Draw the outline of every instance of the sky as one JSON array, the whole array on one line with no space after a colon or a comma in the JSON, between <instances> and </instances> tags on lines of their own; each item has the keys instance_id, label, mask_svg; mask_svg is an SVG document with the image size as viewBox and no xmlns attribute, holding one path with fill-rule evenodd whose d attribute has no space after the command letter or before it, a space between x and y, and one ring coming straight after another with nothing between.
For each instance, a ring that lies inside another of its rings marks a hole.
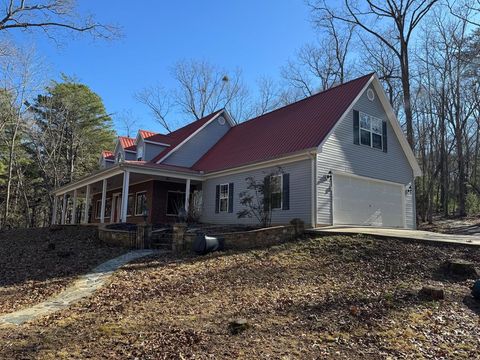
<instances>
[{"instance_id":1,"label":"sky","mask_svg":"<svg viewBox=\"0 0 480 360\"><path fill-rule=\"evenodd\" d=\"M280 69L286 62L305 43L315 39L315 33L309 18L309 12L304 0L232 0L228 1L212 0L195 1L139 0L135 1L119 0L78 1L82 13L92 13L99 22L118 24L122 29L123 37L114 41L93 40L88 36L77 36L73 39L66 38L59 45L39 33L31 34L20 32L14 37L26 45L32 44L51 70L51 76L58 80L61 72L74 77L86 84L102 98L109 114L130 114L135 120L138 127L159 131L160 127L156 124L148 110L134 98L134 93L151 85L160 84L167 88L173 87L174 81L171 76L171 66L180 60L189 59L204 60L230 70L240 68L248 88L255 88L257 79L263 76L279 77ZM180 114L174 114L174 123L183 123ZM117 124L117 129L121 133L121 125Z\"/></svg>"}]
</instances>

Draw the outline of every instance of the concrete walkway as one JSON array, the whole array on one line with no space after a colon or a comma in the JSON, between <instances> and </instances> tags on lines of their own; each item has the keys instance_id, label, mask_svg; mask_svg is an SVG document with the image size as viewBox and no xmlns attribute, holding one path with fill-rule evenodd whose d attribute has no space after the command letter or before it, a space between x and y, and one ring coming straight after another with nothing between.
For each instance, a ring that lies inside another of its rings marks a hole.
<instances>
[{"instance_id":1,"label":"concrete walkway","mask_svg":"<svg viewBox=\"0 0 480 360\"><path fill-rule=\"evenodd\" d=\"M158 252L153 250L135 250L103 263L96 267L89 273L82 276L66 289L57 295L50 299L31 307L8 314L0 315L0 326L19 325L37 318L65 308L81 299L89 296L95 291L104 285L111 276L115 270L129 262L142 257Z\"/></svg>"},{"instance_id":2,"label":"concrete walkway","mask_svg":"<svg viewBox=\"0 0 480 360\"><path fill-rule=\"evenodd\" d=\"M459 244L473 246L480 246L480 235L462 235L444 234L426 231L402 229L365 227L341 226L330 226L307 230L307 234L331 235L338 234L361 234L370 235L378 237L410 239L430 242L445 243Z\"/></svg>"}]
</instances>

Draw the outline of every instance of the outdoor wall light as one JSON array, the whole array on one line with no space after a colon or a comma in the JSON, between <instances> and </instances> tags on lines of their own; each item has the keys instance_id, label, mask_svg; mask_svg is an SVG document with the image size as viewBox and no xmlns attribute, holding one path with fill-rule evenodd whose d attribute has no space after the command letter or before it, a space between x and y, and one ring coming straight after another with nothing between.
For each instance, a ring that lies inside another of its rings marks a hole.
<instances>
[{"instance_id":1,"label":"outdoor wall light","mask_svg":"<svg viewBox=\"0 0 480 360\"><path fill-rule=\"evenodd\" d=\"M331 179L332 177L332 171L330 170L325 177L327 178L325 179Z\"/></svg>"},{"instance_id":2,"label":"outdoor wall light","mask_svg":"<svg viewBox=\"0 0 480 360\"><path fill-rule=\"evenodd\" d=\"M410 183L406 188L406 192L407 194L411 194L412 192L412 186Z\"/></svg>"}]
</instances>

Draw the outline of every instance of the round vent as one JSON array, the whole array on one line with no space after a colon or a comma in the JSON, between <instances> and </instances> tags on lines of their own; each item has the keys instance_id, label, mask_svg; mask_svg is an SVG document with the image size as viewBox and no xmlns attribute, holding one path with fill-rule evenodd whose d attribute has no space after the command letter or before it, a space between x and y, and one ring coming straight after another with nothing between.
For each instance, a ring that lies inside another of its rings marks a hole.
<instances>
[{"instance_id":1,"label":"round vent","mask_svg":"<svg viewBox=\"0 0 480 360\"><path fill-rule=\"evenodd\" d=\"M367 91L367 96L370 101L373 101L375 98L375 94L373 90L374 89L369 88Z\"/></svg>"},{"instance_id":2,"label":"round vent","mask_svg":"<svg viewBox=\"0 0 480 360\"><path fill-rule=\"evenodd\" d=\"M224 117L220 117L218 118L218 122L220 125L224 125L225 123L225 119Z\"/></svg>"}]
</instances>

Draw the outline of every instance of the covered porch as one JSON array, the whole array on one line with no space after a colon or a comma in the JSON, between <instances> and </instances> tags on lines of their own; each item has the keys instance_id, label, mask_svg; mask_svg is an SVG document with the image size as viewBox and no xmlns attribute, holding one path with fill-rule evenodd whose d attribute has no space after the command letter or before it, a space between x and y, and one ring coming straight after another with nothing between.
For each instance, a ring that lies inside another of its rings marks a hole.
<instances>
[{"instance_id":1,"label":"covered porch","mask_svg":"<svg viewBox=\"0 0 480 360\"><path fill-rule=\"evenodd\" d=\"M52 224L93 224L116 223L134 223L147 222L153 224L176 222L179 212L182 208L189 216L193 216L201 210L202 178L200 173L184 168L174 166L140 163L123 162L112 167L102 170L55 190L52 217Z\"/></svg>"}]
</instances>

